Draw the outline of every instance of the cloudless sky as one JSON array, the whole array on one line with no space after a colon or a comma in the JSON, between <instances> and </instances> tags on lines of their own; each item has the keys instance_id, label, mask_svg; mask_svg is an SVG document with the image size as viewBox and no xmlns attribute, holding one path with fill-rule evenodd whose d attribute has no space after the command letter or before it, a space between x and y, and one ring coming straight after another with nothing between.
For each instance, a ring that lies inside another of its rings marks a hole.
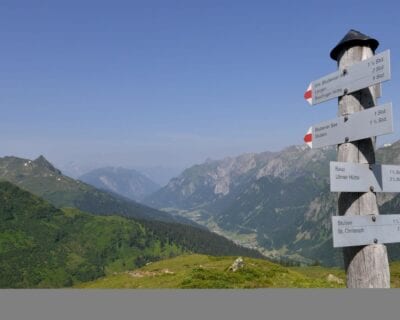
<instances>
[{"instance_id":1,"label":"cloudless sky","mask_svg":"<svg viewBox=\"0 0 400 320\"><path fill-rule=\"evenodd\" d=\"M183 167L202 162L207 158L215 159L247 152L278 150L290 145L301 144L308 126L337 116L337 100L310 107L302 97L309 82L336 70L336 62L330 59L329 52L351 27L380 40L379 52L391 48L392 80L383 84L383 94L378 104L393 101L395 117L395 134L377 138L380 144L400 139L399 63L400 5L397 1L152 1L36 1L0 0L0 154L34 158L41 154L60 167L72 161L81 165L164 166Z\"/></svg>"}]
</instances>

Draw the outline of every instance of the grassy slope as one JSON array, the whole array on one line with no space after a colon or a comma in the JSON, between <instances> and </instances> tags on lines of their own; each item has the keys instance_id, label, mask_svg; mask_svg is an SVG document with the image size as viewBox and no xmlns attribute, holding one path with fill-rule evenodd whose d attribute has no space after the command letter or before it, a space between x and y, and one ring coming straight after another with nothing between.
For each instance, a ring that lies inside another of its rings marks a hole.
<instances>
[{"instance_id":1,"label":"grassy slope","mask_svg":"<svg viewBox=\"0 0 400 320\"><path fill-rule=\"evenodd\" d=\"M263 260L250 258L244 258L245 267L237 272L228 271L229 266L233 263L236 257L214 257L202 255L185 255L154 263L133 271L114 274L97 280L79 285L80 288L275 288L296 287L300 288L323 287L334 288L344 286L334 282L329 282L324 278L310 277L300 271Z\"/></svg>"},{"instance_id":2,"label":"grassy slope","mask_svg":"<svg viewBox=\"0 0 400 320\"><path fill-rule=\"evenodd\" d=\"M291 267L291 269L311 278L327 278L328 274L332 274L344 280L345 278L345 273L343 269L337 268L327 268L319 266L313 267ZM391 262L390 264L391 284L391 288L400 288L400 260L395 262Z\"/></svg>"},{"instance_id":3,"label":"grassy slope","mask_svg":"<svg viewBox=\"0 0 400 320\"><path fill-rule=\"evenodd\" d=\"M79 284L78 288L290 288L345 288L345 271L339 268L327 268L319 266L301 267L285 267L263 260L248 258L244 258L245 268L234 273L227 270L236 257L216 257L201 255L184 255L177 257L157 262L129 272L118 273L90 282ZM400 288L400 262L392 262L391 267L391 288ZM329 274L339 281L328 281Z\"/></svg>"}]
</instances>

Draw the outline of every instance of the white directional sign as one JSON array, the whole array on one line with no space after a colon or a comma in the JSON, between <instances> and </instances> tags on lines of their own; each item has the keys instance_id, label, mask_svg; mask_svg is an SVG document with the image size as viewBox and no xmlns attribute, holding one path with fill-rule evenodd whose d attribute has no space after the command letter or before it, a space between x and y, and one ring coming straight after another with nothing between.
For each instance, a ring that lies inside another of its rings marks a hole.
<instances>
[{"instance_id":1,"label":"white directional sign","mask_svg":"<svg viewBox=\"0 0 400 320\"><path fill-rule=\"evenodd\" d=\"M361 89L369 87L385 81L390 80L391 76L390 65L390 49L383 52L372 57L352 65L345 69L337 71L312 82L305 93L304 98L308 101L310 105L315 105L339 96L357 91Z\"/></svg>"},{"instance_id":2,"label":"white directional sign","mask_svg":"<svg viewBox=\"0 0 400 320\"><path fill-rule=\"evenodd\" d=\"M334 247L343 247L365 245L372 244L400 242L400 215L365 215L361 216L332 216L333 244Z\"/></svg>"},{"instance_id":3,"label":"white directional sign","mask_svg":"<svg viewBox=\"0 0 400 320\"><path fill-rule=\"evenodd\" d=\"M400 166L394 165L382 165L372 164L374 165L345 162L330 162L330 187L332 192L366 192L370 191L379 192L400 192Z\"/></svg>"},{"instance_id":4,"label":"white directional sign","mask_svg":"<svg viewBox=\"0 0 400 320\"><path fill-rule=\"evenodd\" d=\"M340 144L346 142L354 141L374 136L388 134L393 132L393 125L392 106L390 102L389 104L374 107L355 113L349 115L345 117L341 117L320 123L311 127L305 136L304 141L312 148L317 148L331 145Z\"/></svg>"}]
</instances>

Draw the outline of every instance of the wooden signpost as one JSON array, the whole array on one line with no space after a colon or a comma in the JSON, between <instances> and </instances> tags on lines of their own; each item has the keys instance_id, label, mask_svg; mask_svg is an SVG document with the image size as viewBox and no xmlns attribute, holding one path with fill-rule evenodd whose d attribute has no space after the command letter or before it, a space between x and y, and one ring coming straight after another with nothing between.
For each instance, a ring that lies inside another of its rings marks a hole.
<instances>
[{"instance_id":1,"label":"wooden signpost","mask_svg":"<svg viewBox=\"0 0 400 320\"><path fill-rule=\"evenodd\" d=\"M338 216L332 216L334 247L343 247L344 261L347 279L347 288L390 288L390 277L387 250L383 243L400 241L400 220L394 215L380 217L375 192L398 192L400 188L400 168L396 166L375 165L375 148L376 136L392 132L392 105L376 106L377 92L375 85L390 79L390 54L389 50L376 55L374 53L379 44L378 41L354 30L350 30L332 51L330 57L338 63L338 71L312 82L309 86L304 96L309 104L314 105L338 97L338 118L312 127L308 131L304 140L312 148L334 144L338 144L337 162L331 163L331 191L339 192L338 207ZM354 125L350 125L350 119Z\"/></svg>"}]
</instances>

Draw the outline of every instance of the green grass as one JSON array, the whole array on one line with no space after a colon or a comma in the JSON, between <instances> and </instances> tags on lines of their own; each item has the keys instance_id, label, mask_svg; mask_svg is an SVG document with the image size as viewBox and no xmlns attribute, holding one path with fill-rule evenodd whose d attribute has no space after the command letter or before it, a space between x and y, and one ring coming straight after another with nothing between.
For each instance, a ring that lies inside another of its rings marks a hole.
<instances>
[{"instance_id":1,"label":"green grass","mask_svg":"<svg viewBox=\"0 0 400 320\"><path fill-rule=\"evenodd\" d=\"M328 275L332 275L338 279L339 279L343 282L340 284L338 284L338 287L345 287L345 283L346 279L345 272L343 269L337 268L330 268L319 266L308 266L306 267L289 267L289 269L299 273L306 277L313 279L328 279Z\"/></svg>"},{"instance_id":2,"label":"green grass","mask_svg":"<svg viewBox=\"0 0 400 320\"><path fill-rule=\"evenodd\" d=\"M327 276L313 277L313 271L308 274L296 268L287 268L280 265L263 260L250 258L244 258L245 267L235 272L227 270L236 257L216 257L194 254L196 255L185 255L153 263L144 267L131 271L118 273L93 281L81 284L76 287L81 288L208 288L312 288L335 288L342 287L345 285L327 281ZM314 275L322 274L322 272L314 272Z\"/></svg>"},{"instance_id":3,"label":"green grass","mask_svg":"<svg viewBox=\"0 0 400 320\"><path fill-rule=\"evenodd\" d=\"M89 282L78 284L76 288L187 288L211 289L226 288L332 288L345 288L345 270L338 268L328 268L320 266L296 267L286 267L263 260L250 258L244 258L245 267L237 272L228 271L229 267L237 257L216 257L194 254L192 255L184 255L170 259L159 261L135 270L118 273ZM392 262L390 266L391 276L391 288L400 288L400 262Z\"/></svg>"},{"instance_id":4,"label":"green grass","mask_svg":"<svg viewBox=\"0 0 400 320\"><path fill-rule=\"evenodd\" d=\"M390 267L391 283L391 287L394 288L400 288L400 261L398 261L390 263Z\"/></svg>"},{"instance_id":5,"label":"green grass","mask_svg":"<svg viewBox=\"0 0 400 320\"><path fill-rule=\"evenodd\" d=\"M346 276L344 270L339 268L327 268L319 266L311 266L309 267L290 267L291 270L298 272L307 277L313 278L326 279L330 273L331 274L340 279L343 280L343 287L345 286ZM390 262L391 288L400 288L400 261Z\"/></svg>"}]
</instances>

